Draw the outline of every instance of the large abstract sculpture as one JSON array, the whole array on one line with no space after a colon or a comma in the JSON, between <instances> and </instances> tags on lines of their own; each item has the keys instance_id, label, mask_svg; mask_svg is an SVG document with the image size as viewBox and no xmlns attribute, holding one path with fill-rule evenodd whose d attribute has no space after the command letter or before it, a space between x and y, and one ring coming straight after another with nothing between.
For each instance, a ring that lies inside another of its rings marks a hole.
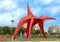
<instances>
[{"instance_id":1,"label":"large abstract sculpture","mask_svg":"<svg viewBox=\"0 0 60 42\"><path fill-rule=\"evenodd\" d=\"M13 36L14 40L16 37L16 36L20 30L23 24L27 23L27 26L25 34L26 34L26 38L30 38L30 34L32 29L34 25L38 23L38 24L40 28L41 32L46 39L46 34L44 33L44 29L43 25L46 20L55 20L55 18L53 18L46 16L42 16L38 18L34 16L30 9L29 5L27 3L27 12L28 16L25 17L20 20L17 26Z\"/></svg>"}]
</instances>

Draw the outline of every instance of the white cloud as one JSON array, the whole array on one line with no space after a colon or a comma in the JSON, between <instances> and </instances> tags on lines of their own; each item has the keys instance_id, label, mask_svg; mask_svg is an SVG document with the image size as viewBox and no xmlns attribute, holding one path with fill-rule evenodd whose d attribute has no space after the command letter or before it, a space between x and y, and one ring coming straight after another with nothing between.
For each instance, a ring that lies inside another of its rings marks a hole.
<instances>
[{"instance_id":1,"label":"white cloud","mask_svg":"<svg viewBox=\"0 0 60 42\"><path fill-rule=\"evenodd\" d=\"M9 14L10 13L5 13L7 14L0 14L0 24L6 24L4 25L9 24L11 23L9 22L13 19L12 18Z\"/></svg>"},{"instance_id":2,"label":"white cloud","mask_svg":"<svg viewBox=\"0 0 60 42\"><path fill-rule=\"evenodd\" d=\"M17 5L16 1L18 2L18 0L3 0L0 2L0 10L4 9L8 10L12 10L10 11L4 12L3 10L3 13L0 13L0 23L2 24L5 19L4 25L6 23L10 23L7 21L11 21L9 20L13 19L18 22L18 20L21 20L17 18L19 18L24 15L25 17L26 13L26 10L22 8L17 8L21 6L16 7L18 6ZM60 12L60 6L56 6L58 7L48 7L47 9L47 6L45 10L43 10L44 12L48 11L49 12L53 15L55 15L59 10ZM41 11L41 7L38 7L38 4L36 8L33 7L32 9L32 13L33 11L34 15L38 14L39 15L38 13L42 12ZM41 2L43 4L49 4L54 1L56 0L36 0L36 4L37 3L39 2L39 4ZM20 0L21 3L17 3L19 4L18 5L25 1L25 0L24 1ZM55 1L59 3L60 3L60 1ZM22 6L23 6L23 5L22 4ZM38 1L38 2L37 2L37 1Z\"/></svg>"},{"instance_id":3,"label":"white cloud","mask_svg":"<svg viewBox=\"0 0 60 42\"><path fill-rule=\"evenodd\" d=\"M55 6L57 7L52 7L50 11L51 11L52 15L57 15L57 14L60 10L60 6Z\"/></svg>"},{"instance_id":4,"label":"white cloud","mask_svg":"<svg viewBox=\"0 0 60 42\"><path fill-rule=\"evenodd\" d=\"M54 1L55 0L37 0L37 2L40 2L44 4L48 4Z\"/></svg>"},{"instance_id":5,"label":"white cloud","mask_svg":"<svg viewBox=\"0 0 60 42\"><path fill-rule=\"evenodd\" d=\"M16 21L14 22L17 22L21 19L21 17L27 12L23 9L22 9L16 8L18 9L11 11L13 12L9 12L1 14L0 15L0 24L3 24L3 22L5 26L5 23L8 24L10 23L12 19ZM20 16L20 19L19 18Z\"/></svg>"},{"instance_id":6,"label":"white cloud","mask_svg":"<svg viewBox=\"0 0 60 42\"><path fill-rule=\"evenodd\" d=\"M35 0L34 4L35 3L37 6L38 4L42 6L47 5L53 5L51 4L55 5L58 4L56 5L60 5L60 0Z\"/></svg>"},{"instance_id":7,"label":"white cloud","mask_svg":"<svg viewBox=\"0 0 60 42\"><path fill-rule=\"evenodd\" d=\"M0 11L2 11L3 10L3 12L2 13L0 13L0 24L4 24L4 25L7 24L7 25L10 25L10 23L12 19L15 20L15 23L17 23L19 19L20 20L19 18L21 18L27 12L23 8L19 8L17 7L17 3L16 2L17 0L3 0L0 2ZM11 10L11 11L6 11L6 10ZM5 9L5 10L4 10ZM5 12L6 11L6 12Z\"/></svg>"},{"instance_id":8,"label":"white cloud","mask_svg":"<svg viewBox=\"0 0 60 42\"><path fill-rule=\"evenodd\" d=\"M11 0L4 0L0 3L3 4L1 5L8 6L13 4Z\"/></svg>"},{"instance_id":9,"label":"white cloud","mask_svg":"<svg viewBox=\"0 0 60 42\"><path fill-rule=\"evenodd\" d=\"M54 0L46 0L44 1L47 5L47 3L50 3Z\"/></svg>"},{"instance_id":10,"label":"white cloud","mask_svg":"<svg viewBox=\"0 0 60 42\"><path fill-rule=\"evenodd\" d=\"M12 11L11 14L12 15L17 17L21 16L21 15L26 13L26 11L25 10L21 8L17 8L17 9Z\"/></svg>"},{"instance_id":11,"label":"white cloud","mask_svg":"<svg viewBox=\"0 0 60 42\"><path fill-rule=\"evenodd\" d=\"M44 14L48 13L53 16L59 15L58 14L59 11L60 13L60 6L55 6L51 7L48 7L44 8L43 13Z\"/></svg>"},{"instance_id":12,"label":"white cloud","mask_svg":"<svg viewBox=\"0 0 60 42\"><path fill-rule=\"evenodd\" d=\"M34 8L32 9L34 14L36 14L40 12L41 12L41 8L39 6L38 8Z\"/></svg>"},{"instance_id":13,"label":"white cloud","mask_svg":"<svg viewBox=\"0 0 60 42\"><path fill-rule=\"evenodd\" d=\"M17 7L17 5L11 0L2 0L0 3L0 9L4 9L5 7L6 11L8 9L12 9Z\"/></svg>"},{"instance_id":14,"label":"white cloud","mask_svg":"<svg viewBox=\"0 0 60 42\"><path fill-rule=\"evenodd\" d=\"M31 10L34 15L37 16L37 13L39 16L38 12L39 14L41 12L41 8L39 7L35 8L32 8Z\"/></svg>"},{"instance_id":15,"label":"white cloud","mask_svg":"<svg viewBox=\"0 0 60 42\"><path fill-rule=\"evenodd\" d=\"M60 10L60 0L35 0L36 5L39 7L41 7L40 11L38 8L36 8L37 10L34 9L34 14L36 12L37 13L41 12L40 13L42 12L44 15L48 13L49 14L50 12L51 15L56 16ZM42 10L43 8L43 12Z\"/></svg>"}]
</instances>

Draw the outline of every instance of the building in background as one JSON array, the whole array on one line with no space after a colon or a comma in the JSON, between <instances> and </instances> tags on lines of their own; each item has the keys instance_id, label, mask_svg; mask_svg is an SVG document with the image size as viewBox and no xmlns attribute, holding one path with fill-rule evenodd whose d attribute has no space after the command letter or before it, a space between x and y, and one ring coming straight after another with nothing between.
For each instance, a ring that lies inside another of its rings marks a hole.
<instances>
[{"instance_id":1,"label":"building in background","mask_svg":"<svg viewBox=\"0 0 60 42\"><path fill-rule=\"evenodd\" d=\"M60 26L50 26L48 29L48 36L51 37L60 37Z\"/></svg>"}]
</instances>

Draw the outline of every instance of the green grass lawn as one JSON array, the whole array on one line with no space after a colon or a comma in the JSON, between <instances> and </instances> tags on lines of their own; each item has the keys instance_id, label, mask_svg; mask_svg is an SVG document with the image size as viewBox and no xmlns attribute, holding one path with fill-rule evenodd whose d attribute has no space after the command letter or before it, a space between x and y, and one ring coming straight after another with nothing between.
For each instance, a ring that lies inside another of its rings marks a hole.
<instances>
[{"instance_id":1,"label":"green grass lawn","mask_svg":"<svg viewBox=\"0 0 60 42\"><path fill-rule=\"evenodd\" d=\"M23 38L17 38L13 40L16 41L60 41L60 38L33 38L29 39ZM7 38L7 39L4 40L4 39L1 41L11 41L12 39L11 38Z\"/></svg>"}]
</instances>

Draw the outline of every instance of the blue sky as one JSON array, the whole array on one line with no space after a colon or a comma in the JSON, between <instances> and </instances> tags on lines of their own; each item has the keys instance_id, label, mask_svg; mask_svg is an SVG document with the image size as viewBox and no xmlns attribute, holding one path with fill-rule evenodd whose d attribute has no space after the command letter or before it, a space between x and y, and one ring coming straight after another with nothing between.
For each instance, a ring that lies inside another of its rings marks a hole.
<instances>
[{"instance_id":1,"label":"blue sky","mask_svg":"<svg viewBox=\"0 0 60 42\"><path fill-rule=\"evenodd\" d=\"M46 21L44 24L45 31L46 30L47 30L49 26L53 25L57 25L60 26L60 0L4 0L0 0L0 26L7 26L5 25L10 26L11 26L11 22L12 18L15 22L14 21L14 26L17 26L18 21L25 16L27 16L27 12L26 8L27 10L26 5L27 4L26 1L28 1L28 2L30 6L30 8L33 13L36 17L45 16L49 16L57 19L55 21L51 21L50 19L50 21Z\"/></svg>"}]
</instances>

